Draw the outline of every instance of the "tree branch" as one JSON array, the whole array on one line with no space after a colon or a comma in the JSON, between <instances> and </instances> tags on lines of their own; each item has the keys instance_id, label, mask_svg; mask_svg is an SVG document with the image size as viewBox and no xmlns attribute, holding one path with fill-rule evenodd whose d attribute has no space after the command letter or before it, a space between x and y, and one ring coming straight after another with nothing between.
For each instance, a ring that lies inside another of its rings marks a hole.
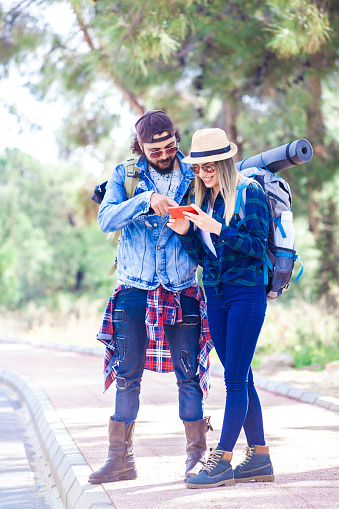
<instances>
[{"instance_id":1,"label":"tree branch","mask_svg":"<svg viewBox=\"0 0 339 509\"><path fill-rule=\"evenodd\" d=\"M204 36L204 37L200 38L197 42L193 42L194 39L192 38L188 41L187 45L182 50L172 54L176 58L181 58L198 47L212 38L213 34L209 33Z\"/></svg>"},{"instance_id":2,"label":"tree branch","mask_svg":"<svg viewBox=\"0 0 339 509\"><path fill-rule=\"evenodd\" d=\"M138 22L139 24L142 19L142 15L144 11L144 7L142 6L141 6L138 11L134 18L133 18L131 23L127 31L126 32L121 38L118 45L117 46L114 51L117 53L125 39L129 38L128 37L131 33L133 29L136 25Z\"/></svg>"},{"instance_id":3,"label":"tree branch","mask_svg":"<svg viewBox=\"0 0 339 509\"><path fill-rule=\"evenodd\" d=\"M117 89L119 90L123 97L129 104L133 112L139 115L143 115L145 111L145 108L141 100L133 93L128 90L111 71L108 71L101 59L99 65L99 69L112 81L113 81ZM77 7L73 6L74 11L77 19L78 24L84 36L84 39L91 51L97 51L97 50L89 33L87 27L84 23ZM98 48L101 53L102 53L102 49Z\"/></svg>"}]
</instances>

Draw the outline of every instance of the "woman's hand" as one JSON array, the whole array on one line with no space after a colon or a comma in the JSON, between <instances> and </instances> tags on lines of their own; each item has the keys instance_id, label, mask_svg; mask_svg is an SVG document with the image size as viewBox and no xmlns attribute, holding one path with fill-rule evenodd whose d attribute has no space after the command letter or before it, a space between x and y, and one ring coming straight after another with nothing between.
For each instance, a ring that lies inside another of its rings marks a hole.
<instances>
[{"instance_id":1,"label":"woman's hand","mask_svg":"<svg viewBox=\"0 0 339 509\"><path fill-rule=\"evenodd\" d=\"M214 219L204 212L196 205L192 203L192 207L198 212L198 215L187 212L183 212L184 215L202 230L207 231L205 232L215 233L216 235L220 235L222 224Z\"/></svg>"},{"instance_id":2,"label":"woman's hand","mask_svg":"<svg viewBox=\"0 0 339 509\"><path fill-rule=\"evenodd\" d=\"M189 229L190 224L188 219L181 219L183 218L175 219L171 217L170 217L167 224L172 230L179 234L184 235Z\"/></svg>"}]
</instances>

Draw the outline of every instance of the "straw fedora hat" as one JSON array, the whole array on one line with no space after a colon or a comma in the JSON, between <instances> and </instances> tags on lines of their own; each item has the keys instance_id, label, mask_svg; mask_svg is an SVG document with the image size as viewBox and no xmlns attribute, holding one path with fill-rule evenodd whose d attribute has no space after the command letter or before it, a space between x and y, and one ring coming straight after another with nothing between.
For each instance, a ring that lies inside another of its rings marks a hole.
<instances>
[{"instance_id":1,"label":"straw fedora hat","mask_svg":"<svg viewBox=\"0 0 339 509\"><path fill-rule=\"evenodd\" d=\"M194 133L192 139L191 151L189 156L185 157L182 161L186 163L196 164L224 160L233 157L237 152L237 146L233 143L228 141L227 136L224 130L217 128L200 129Z\"/></svg>"}]
</instances>

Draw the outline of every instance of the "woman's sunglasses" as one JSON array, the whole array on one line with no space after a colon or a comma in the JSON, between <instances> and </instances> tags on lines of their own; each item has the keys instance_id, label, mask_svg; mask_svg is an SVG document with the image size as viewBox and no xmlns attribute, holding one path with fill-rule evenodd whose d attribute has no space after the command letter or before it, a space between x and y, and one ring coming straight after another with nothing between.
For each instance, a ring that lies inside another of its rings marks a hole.
<instances>
[{"instance_id":1,"label":"woman's sunglasses","mask_svg":"<svg viewBox=\"0 0 339 509\"><path fill-rule=\"evenodd\" d=\"M202 167L201 167L198 165L192 165L191 168L193 172L197 175L199 174L201 168L204 172L209 173L214 173L216 169L215 166L210 165L206 165Z\"/></svg>"},{"instance_id":2,"label":"woman's sunglasses","mask_svg":"<svg viewBox=\"0 0 339 509\"><path fill-rule=\"evenodd\" d=\"M176 146L169 148L152 152L148 156L152 159L156 159L160 157L161 157L163 151L167 152L165 153L169 155L175 154L178 151L179 147L177 144Z\"/></svg>"}]
</instances>

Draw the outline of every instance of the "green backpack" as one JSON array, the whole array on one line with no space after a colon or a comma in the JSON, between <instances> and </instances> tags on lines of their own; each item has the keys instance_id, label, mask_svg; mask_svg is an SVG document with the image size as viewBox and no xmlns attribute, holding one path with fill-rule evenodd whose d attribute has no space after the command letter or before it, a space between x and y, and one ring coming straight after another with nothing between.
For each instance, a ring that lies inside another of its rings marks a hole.
<instances>
[{"instance_id":1,"label":"green backpack","mask_svg":"<svg viewBox=\"0 0 339 509\"><path fill-rule=\"evenodd\" d=\"M140 172L136 164L139 158L130 158L123 162L125 170L125 180L124 185L126 193L127 199L133 198L140 176ZM95 187L93 197L92 195L92 200L99 204L102 202L104 196L106 191L107 181ZM122 229L114 232L113 238L111 242L113 244L119 244L121 237L122 233ZM187 202L189 204L194 191L194 179L192 179L190 185L190 189ZM107 274L107 276L112 276L117 268L117 256L113 265ZM112 236L113 232L110 232L107 237L107 241Z\"/></svg>"}]
</instances>

